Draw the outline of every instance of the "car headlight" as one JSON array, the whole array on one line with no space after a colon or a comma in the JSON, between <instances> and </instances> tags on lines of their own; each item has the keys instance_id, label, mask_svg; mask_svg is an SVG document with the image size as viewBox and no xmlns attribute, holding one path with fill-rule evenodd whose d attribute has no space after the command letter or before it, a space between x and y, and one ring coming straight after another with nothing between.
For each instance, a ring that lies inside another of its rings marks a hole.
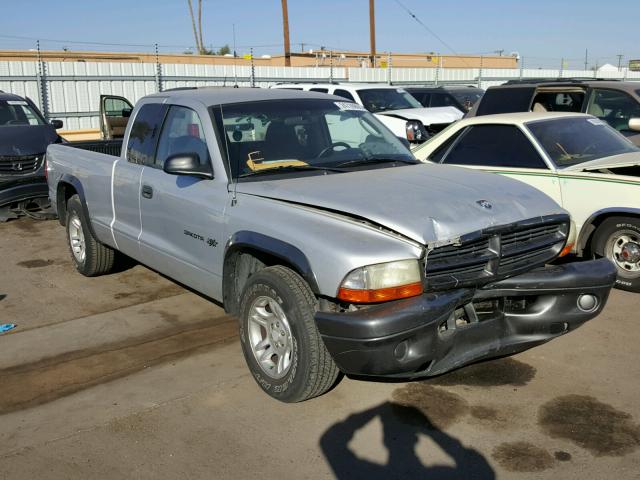
<instances>
[{"instance_id":1,"label":"car headlight","mask_svg":"<svg viewBox=\"0 0 640 480\"><path fill-rule=\"evenodd\" d=\"M370 265L358 268L350 272L343 280L338 290L338 299L351 303L374 303L416 296L423 293L423 288L418 259L409 259L398 261Z\"/></svg>"},{"instance_id":2,"label":"car headlight","mask_svg":"<svg viewBox=\"0 0 640 480\"><path fill-rule=\"evenodd\" d=\"M426 141L428 137L428 134L425 127L420 121L416 120L410 120L406 122L406 130L407 140L416 143L420 143Z\"/></svg>"}]
</instances>

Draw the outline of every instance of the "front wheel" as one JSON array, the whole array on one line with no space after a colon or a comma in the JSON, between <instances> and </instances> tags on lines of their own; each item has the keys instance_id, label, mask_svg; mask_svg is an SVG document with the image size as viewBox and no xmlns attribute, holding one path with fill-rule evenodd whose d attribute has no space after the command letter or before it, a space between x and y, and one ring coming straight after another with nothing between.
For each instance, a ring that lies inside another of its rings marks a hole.
<instances>
[{"instance_id":1,"label":"front wheel","mask_svg":"<svg viewBox=\"0 0 640 480\"><path fill-rule=\"evenodd\" d=\"M592 253L599 256L604 256L613 262L617 269L616 288L633 292L640 292L640 219L625 217L613 217L605 220L596 230L592 244Z\"/></svg>"},{"instance_id":2,"label":"front wheel","mask_svg":"<svg viewBox=\"0 0 640 480\"><path fill-rule=\"evenodd\" d=\"M258 385L273 398L285 402L299 402L321 395L336 383L339 371L329 354L316 327L314 317L317 301L307 283L295 272L285 266L272 266L261 270L249 278L240 300L240 335L243 352L248 366Z\"/></svg>"}]
</instances>

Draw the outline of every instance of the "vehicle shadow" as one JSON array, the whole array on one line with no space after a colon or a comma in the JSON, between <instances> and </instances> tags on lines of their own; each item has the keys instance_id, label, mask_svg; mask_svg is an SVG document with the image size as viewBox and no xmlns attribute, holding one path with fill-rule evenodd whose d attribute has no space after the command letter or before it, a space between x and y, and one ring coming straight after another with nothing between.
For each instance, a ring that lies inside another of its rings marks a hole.
<instances>
[{"instance_id":1,"label":"vehicle shadow","mask_svg":"<svg viewBox=\"0 0 640 480\"><path fill-rule=\"evenodd\" d=\"M427 480L452 479L473 479L482 480L495 478L495 473L483 455L474 449L466 447L457 439L434 426L426 415L418 409L389 402L351 415L344 420L331 426L320 438L320 446L337 479L365 479L369 480L418 478ZM349 444L357 431L377 417L381 420L383 432L383 443L388 452L388 463L384 465L359 457L349 448ZM421 435L429 437L447 455L452 459L455 465L439 465L425 466L418 457L415 450Z\"/></svg>"}]
</instances>

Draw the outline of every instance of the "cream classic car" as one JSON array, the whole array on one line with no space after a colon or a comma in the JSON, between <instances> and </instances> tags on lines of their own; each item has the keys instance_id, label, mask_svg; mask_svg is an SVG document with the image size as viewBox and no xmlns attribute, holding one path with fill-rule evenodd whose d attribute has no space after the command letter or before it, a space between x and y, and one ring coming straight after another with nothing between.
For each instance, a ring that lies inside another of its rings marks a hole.
<instances>
[{"instance_id":1,"label":"cream classic car","mask_svg":"<svg viewBox=\"0 0 640 480\"><path fill-rule=\"evenodd\" d=\"M640 293L640 149L600 119L589 115L572 113L533 113L529 112L491 115L464 119L450 126L414 151L415 156L420 160L478 169L515 178L539 189L554 199L572 214L576 232L572 253L589 257L607 257L616 265L618 272L616 287Z\"/></svg>"}]
</instances>

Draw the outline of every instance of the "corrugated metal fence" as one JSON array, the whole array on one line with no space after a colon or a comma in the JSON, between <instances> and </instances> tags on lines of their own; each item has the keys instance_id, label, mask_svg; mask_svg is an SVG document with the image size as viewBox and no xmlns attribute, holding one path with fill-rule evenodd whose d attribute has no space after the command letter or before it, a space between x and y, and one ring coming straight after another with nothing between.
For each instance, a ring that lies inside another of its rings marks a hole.
<instances>
[{"instance_id":1,"label":"corrugated metal fence","mask_svg":"<svg viewBox=\"0 0 640 480\"><path fill-rule=\"evenodd\" d=\"M98 128L99 95L107 94L124 96L133 102L146 95L162 90L179 87L210 86L253 86L265 87L278 82L325 82L329 81L374 82L403 85L416 84L443 84L460 83L478 85L484 88L518 78L593 77L593 71L522 69L494 69L386 68L302 67L283 67L142 63L96 62L51 62L1 61L0 66L0 90L27 96L37 103L48 119L64 119L66 130ZM640 81L640 72L609 72L606 77Z\"/></svg>"}]
</instances>

